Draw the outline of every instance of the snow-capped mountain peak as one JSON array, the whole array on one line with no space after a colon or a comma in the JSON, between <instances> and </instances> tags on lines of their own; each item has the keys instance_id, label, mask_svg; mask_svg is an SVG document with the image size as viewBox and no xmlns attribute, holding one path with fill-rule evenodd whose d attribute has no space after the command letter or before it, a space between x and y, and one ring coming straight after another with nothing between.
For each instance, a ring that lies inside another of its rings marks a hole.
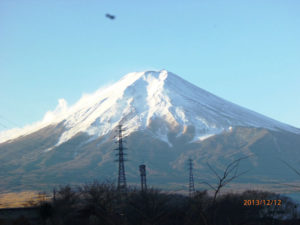
<instances>
[{"instance_id":1,"label":"snow-capped mountain peak","mask_svg":"<svg viewBox=\"0 0 300 225\"><path fill-rule=\"evenodd\" d=\"M121 80L107 87L99 89L95 93L88 95L84 95L74 106L68 107L63 99L59 100L59 105L53 112L49 112L45 115L44 120L36 124L20 129L16 129L0 133L1 142L36 131L46 126L53 124L64 123L65 129L56 145L57 146L69 140L80 132L84 132L94 137L99 137L111 132L121 122L126 128L126 136L137 130L148 130L156 137L168 143L168 132L175 132L179 136L192 129L193 141L201 140L224 131L230 131L232 127L239 126L261 127L273 130L287 130L298 134L300 130L279 122L224 100L184 80L178 76L165 70L157 71L136 72L125 75Z\"/></svg>"}]
</instances>

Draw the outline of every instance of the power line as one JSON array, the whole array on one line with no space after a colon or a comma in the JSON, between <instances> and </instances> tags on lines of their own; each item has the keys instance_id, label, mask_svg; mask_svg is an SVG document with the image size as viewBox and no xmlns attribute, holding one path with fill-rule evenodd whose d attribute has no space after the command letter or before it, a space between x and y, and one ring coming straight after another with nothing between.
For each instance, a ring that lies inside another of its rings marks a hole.
<instances>
[{"instance_id":1,"label":"power line","mask_svg":"<svg viewBox=\"0 0 300 225\"><path fill-rule=\"evenodd\" d=\"M5 117L1 115L0 114L0 118L1 118L13 125L18 127L22 127L20 126L16 123L12 121L9 119L8 119Z\"/></svg>"},{"instance_id":2,"label":"power line","mask_svg":"<svg viewBox=\"0 0 300 225\"><path fill-rule=\"evenodd\" d=\"M1 126L5 128L9 128L7 126L1 123L0 124Z\"/></svg>"}]
</instances>

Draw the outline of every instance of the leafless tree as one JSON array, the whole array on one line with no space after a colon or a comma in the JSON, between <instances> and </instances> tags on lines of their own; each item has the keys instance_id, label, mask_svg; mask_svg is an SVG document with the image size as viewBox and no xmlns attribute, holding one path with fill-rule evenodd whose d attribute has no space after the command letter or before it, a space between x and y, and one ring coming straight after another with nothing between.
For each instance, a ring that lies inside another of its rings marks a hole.
<instances>
[{"instance_id":1,"label":"leafless tree","mask_svg":"<svg viewBox=\"0 0 300 225\"><path fill-rule=\"evenodd\" d=\"M218 180L216 185L214 186L210 184L207 182L202 182L207 185L212 189L214 190L213 205L215 204L216 199L222 188L235 179L249 171L247 171L239 172L239 165L240 161L241 161L248 158L250 156L245 156L247 157L241 157L228 164L225 169L222 175L219 175L213 167L208 163L207 164L209 168L214 174L217 178Z\"/></svg>"}]
</instances>

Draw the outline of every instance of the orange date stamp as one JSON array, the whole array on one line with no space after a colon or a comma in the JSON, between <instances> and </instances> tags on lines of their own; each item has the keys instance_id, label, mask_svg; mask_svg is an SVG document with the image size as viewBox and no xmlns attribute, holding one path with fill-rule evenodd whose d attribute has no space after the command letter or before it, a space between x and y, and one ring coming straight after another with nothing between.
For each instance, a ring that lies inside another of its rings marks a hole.
<instances>
[{"instance_id":1,"label":"orange date stamp","mask_svg":"<svg viewBox=\"0 0 300 225\"><path fill-rule=\"evenodd\" d=\"M245 206L273 206L271 205L277 206L281 206L282 202L283 201L279 199L275 200L265 200L252 199L248 200L242 200L244 201L243 204Z\"/></svg>"}]
</instances>

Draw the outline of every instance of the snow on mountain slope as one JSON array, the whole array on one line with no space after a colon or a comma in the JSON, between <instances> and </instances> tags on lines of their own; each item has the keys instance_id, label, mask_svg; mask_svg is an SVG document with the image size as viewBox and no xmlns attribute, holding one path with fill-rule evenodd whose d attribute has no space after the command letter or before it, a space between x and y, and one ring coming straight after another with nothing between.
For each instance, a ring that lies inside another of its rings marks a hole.
<instances>
[{"instance_id":1,"label":"snow on mountain slope","mask_svg":"<svg viewBox=\"0 0 300 225\"><path fill-rule=\"evenodd\" d=\"M30 126L20 129L14 129L0 133L0 142L4 142L22 135L26 135L51 124L55 124L63 122L66 130L61 136L56 146L66 142L79 132L85 132L92 136L97 137L107 134L115 128L117 124L122 123L126 128L126 135L138 130L144 130L152 126L155 122L160 121L159 129L153 130L153 135L162 140L168 142L167 134L171 131L177 132L180 135L186 132L188 127L192 126L196 129L193 141L202 140L215 134L231 129L236 126L242 126L259 127L274 130L284 130L296 133L300 133L299 129L289 126L224 100L196 86L165 70L157 71L151 71L130 73L125 76L119 81L105 88L100 89L93 94L89 95L85 95L74 105L68 108L66 103L63 99L59 100L59 106L52 112L48 112L42 121Z\"/></svg>"}]
</instances>

